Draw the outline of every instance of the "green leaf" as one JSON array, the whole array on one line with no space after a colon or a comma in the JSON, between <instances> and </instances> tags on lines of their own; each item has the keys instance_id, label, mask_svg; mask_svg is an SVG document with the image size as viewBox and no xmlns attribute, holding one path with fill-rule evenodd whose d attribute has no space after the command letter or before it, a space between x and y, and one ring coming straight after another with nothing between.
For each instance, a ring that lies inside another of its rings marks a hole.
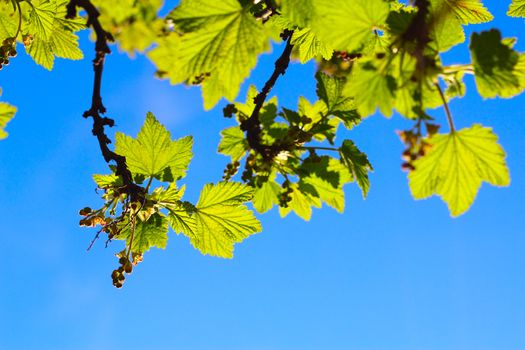
<instances>
[{"instance_id":1,"label":"green leaf","mask_svg":"<svg viewBox=\"0 0 525 350\"><path fill-rule=\"evenodd\" d=\"M120 233L115 238L119 240L125 240L128 247L131 243L131 252L139 254L142 254L151 248L154 247L165 249L167 245L168 235L167 237L168 229L168 219L160 214L154 213L148 220L144 222L137 218L136 219L136 225L133 235L132 232L132 228L128 220L123 223L124 227Z\"/></svg>"},{"instance_id":2,"label":"green leaf","mask_svg":"<svg viewBox=\"0 0 525 350\"><path fill-rule=\"evenodd\" d=\"M253 189L249 186L234 182L221 182L215 185L213 184L207 184L203 189L196 207L201 211L216 206L238 206L251 200L253 196Z\"/></svg>"},{"instance_id":3,"label":"green leaf","mask_svg":"<svg viewBox=\"0 0 525 350\"><path fill-rule=\"evenodd\" d=\"M136 51L143 52L153 44L157 39L158 35L163 29L165 25L164 20L157 15L163 4L163 0L140 0L142 1L128 0L111 1L103 0L92 0L92 2L97 8L101 14L98 18L103 28L111 34L119 45L119 48L127 52L132 55Z\"/></svg>"},{"instance_id":4,"label":"green leaf","mask_svg":"<svg viewBox=\"0 0 525 350\"><path fill-rule=\"evenodd\" d=\"M55 56L68 59L78 60L83 58L83 54L78 45L78 37L73 32L85 27L79 19L65 19L66 13L66 6L69 1L65 0L39 0L31 2L32 6L23 3L25 11L29 11L28 21L24 22L22 33L27 34L31 34L33 38L33 42L26 47L27 53L31 56L36 63L49 70L53 68Z\"/></svg>"},{"instance_id":5,"label":"green leaf","mask_svg":"<svg viewBox=\"0 0 525 350\"><path fill-rule=\"evenodd\" d=\"M405 33L409 28L414 18L417 13L417 8L413 7L406 7L398 3L395 8L391 10L387 20L388 27L391 34L397 35L401 35Z\"/></svg>"},{"instance_id":6,"label":"green leaf","mask_svg":"<svg viewBox=\"0 0 525 350\"><path fill-rule=\"evenodd\" d=\"M157 178L163 181L171 181L179 179L185 176L187 169L192 157L192 148L193 140L191 135L172 142L170 134L164 126L160 124L151 112L148 112L145 122L136 139L121 133L117 133L116 140L115 152L120 155L126 157L126 162L130 171L134 173Z\"/></svg>"},{"instance_id":7,"label":"green leaf","mask_svg":"<svg viewBox=\"0 0 525 350\"><path fill-rule=\"evenodd\" d=\"M302 28L308 27L313 11L314 11L313 4L314 0L282 0L281 6L282 8L282 15L289 21L293 24Z\"/></svg>"},{"instance_id":8,"label":"green leaf","mask_svg":"<svg viewBox=\"0 0 525 350\"><path fill-rule=\"evenodd\" d=\"M221 135L222 137L218 148L218 152L222 154L227 155L231 157L232 161L237 161L241 159L246 153L248 149L248 142L245 138L244 132L237 125L232 127L228 128L221 131Z\"/></svg>"},{"instance_id":9,"label":"green leaf","mask_svg":"<svg viewBox=\"0 0 525 350\"><path fill-rule=\"evenodd\" d=\"M297 171L300 178L298 185L294 190L302 193L292 194L292 201L289 205L299 216L304 218L309 217L311 210L306 211L302 208L307 203L311 206L317 207L321 205L320 200L340 212L344 212L344 195L343 186L347 183L353 181L353 176L343 164L337 159L327 156L312 156L305 159Z\"/></svg>"},{"instance_id":10,"label":"green leaf","mask_svg":"<svg viewBox=\"0 0 525 350\"><path fill-rule=\"evenodd\" d=\"M366 198L369 190L370 184L368 174L373 168L365 154L359 150L351 140L345 140L342 145L340 149L341 162L346 166L353 175L362 191L364 197Z\"/></svg>"},{"instance_id":11,"label":"green leaf","mask_svg":"<svg viewBox=\"0 0 525 350\"><path fill-rule=\"evenodd\" d=\"M397 88L396 80L384 69L378 68L370 62L364 62L354 67L349 81L344 90L344 93L350 96L354 96L354 103L357 108L358 113L363 117L369 116L375 113L378 108L381 113L388 117L392 115L395 96L395 92Z\"/></svg>"},{"instance_id":12,"label":"green leaf","mask_svg":"<svg viewBox=\"0 0 525 350\"><path fill-rule=\"evenodd\" d=\"M254 196L252 200L252 203L256 211L260 213L264 213L272 209L273 206L279 204L279 195L281 190L280 186L276 183L274 179L269 179L260 186L255 187Z\"/></svg>"},{"instance_id":13,"label":"green leaf","mask_svg":"<svg viewBox=\"0 0 525 350\"><path fill-rule=\"evenodd\" d=\"M481 0L445 0L445 2L450 12L451 10L462 24L476 24L488 22L493 20L493 16L483 4Z\"/></svg>"},{"instance_id":14,"label":"green leaf","mask_svg":"<svg viewBox=\"0 0 525 350\"><path fill-rule=\"evenodd\" d=\"M341 119L347 128L351 128L360 123L361 119L356 109L353 98L344 94L344 89L346 82L346 78L332 77L319 71L316 73L317 87L317 94L320 99L325 102L328 109L328 114L333 115Z\"/></svg>"},{"instance_id":15,"label":"green leaf","mask_svg":"<svg viewBox=\"0 0 525 350\"><path fill-rule=\"evenodd\" d=\"M325 179L314 174L313 174L301 180L303 183L311 186L316 197L320 198L321 200L341 213L344 211L345 203L345 195L342 186L335 186L329 181Z\"/></svg>"},{"instance_id":16,"label":"green leaf","mask_svg":"<svg viewBox=\"0 0 525 350\"><path fill-rule=\"evenodd\" d=\"M159 187L155 189L151 195L150 199L154 201L159 205L166 208L171 208L174 206L178 206L180 201L183 196L185 192L185 185L178 189L175 183L170 183L169 187L165 189L164 187Z\"/></svg>"},{"instance_id":17,"label":"green leaf","mask_svg":"<svg viewBox=\"0 0 525 350\"><path fill-rule=\"evenodd\" d=\"M512 97L522 92L525 88L525 55L517 52L504 43L498 30L493 29L472 35L470 47L475 74L476 85L481 96L485 98L494 98L498 96L506 98Z\"/></svg>"},{"instance_id":18,"label":"green leaf","mask_svg":"<svg viewBox=\"0 0 525 350\"><path fill-rule=\"evenodd\" d=\"M8 134L6 133L4 129L9 121L13 118L17 110L16 107L13 106L9 104L2 102L0 102L0 140L6 138Z\"/></svg>"},{"instance_id":19,"label":"green leaf","mask_svg":"<svg viewBox=\"0 0 525 350\"><path fill-rule=\"evenodd\" d=\"M55 16L57 9L56 5L56 1L45 0L43 1L38 1L32 4L31 8L32 10L29 14L29 20L27 26L27 30L32 33L44 40L49 40L52 34L54 28L54 24Z\"/></svg>"},{"instance_id":20,"label":"green leaf","mask_svg":"<svg viewBox=\"0 0 525 350\"><path fill-rule=\"evenodd\" d=\"M297 184L291 184L290 187L292 190L291 195L290 193L291 200L288 204L287 208L280 207L279 210L281 216L284 217L288 215L292 210L298 216L304 220L309 221L311 217L312 213L312 207L321 208L321 201L317 198L317 194L311 185L307 185L303 183L299 185Z\"/></svg>"},{"instance_id":21,"label":"green leaf","mask_svg":"<svg viewBox=\"0 0 525 350\"><path fill-rule=\"evenodd\" d=\"M168 17L172 19L180 32L173 32L160 42L159 46L150 52L149 56L157 66L162 75L168 77L173 84L188 82L203 80L202 87L205 109L211 109L223 97L231 101L236 98L241 84L256 64L258 55L267 49L268 45L269 35L261 23L256 20L249 10L249 6L243 7L238 0L226 0L217 2L213 0L183 0L180 6L175 9Z\"/></svg>"},{"instance_id":22,"label":"green leaf","mask_svg":"<svg viewBox=\"0 0 525 350\"><path fill-rule=\"evenodd\" d=\"M388 3L382 0L334 0L330 1L320 0L313 0L315 10L311 25L312 30L316 33L323 42L337 50L352 52L358 50L362 46L373 39L373 30L379 28L383 28L389 13L389 7Z\"/></svg>"},{"instance_id":23,"label":"green leaf","mask_svg":"<svg viewBox=\"0 0 525 350\"><path fill-rule=\"evenodd\" d=\"M51 52L57 57L74 60L79 60L84 57L82 52L78 46L78 36L69 31L63 30L57 30L53 32L51 39L48 44L50 52Z\"/></svg>"},{"instance_id":24,"label":"green leaf","mask_svg":"<svg viewBox=\"0 0 525 350\"><path fill-rule=\"evenodd\" d=\"M198 240L196 232L197 230L196 223L194 219L188 212L188 211L181 207L177 207L173 208L169 207L169 214L168 218L170 227L178 234L182 233L188 237L192 240Z\"/></svg>"},{"instance_id":25,"label":"green leaf","mask_svg":"<svg viewBox=\"0 0 525 350\"><path fill-rule=\"evenodd\" d=\"M431 8L431 14L433 15L430 36L431 42L429 43L429 47L436 52L445 52L454 46L465 41L465 34L460 20L457 16L450 8L447 2L443 2L443 0L433 0Z\"/></svg>"},{"instance_id":26,"label":"green leaf","mask_svg":"<svg viewBox=\"0 0 525 350\"><path fill-rule=\"evenodd\" d=\"M291 42L298 50L301 63L305 63L311 59L320 56L326 60L328 60L332 57L333 53L333 49L326 45L321 41L318 38L311 30L310 28L305 28L303 29L296 29L293 34Z\"/></svg>"},{"instance_id":27,"label":"green leaf","mask_svg":"<svg viewBox=\"0 0 525 350\"><path fill-rule=\"evenodd\" d=\"M510 176L505 160L505 152L497 142L498 138L490 129L477 124L450 134L438 134L426 140L431 146L430 152L414 162L415 170L411 172L408 177L411 191L415 199L425 199L435 194L441 197L447 204L452 216L458 216L466 212L474 201L482 182L486 182L496 186L508 186L510 182Z\"/></svg>"},{"instance_id":28,"label":"green leaf","mask_svg":"<svg viewBox=\"0 0 525 350\"><path fill-rule=\"evenodd\" d=\"M216 185L208 184L203 188L197 205L188 213L170 213L170 221L174 230L181 232L190 238L191 244L202 253L225 258L232 258L234 244L242 241L251 235L261 231L261 225L250 210L243 204L251 200L253 195L253 189L249 186L233 182L221 182Z\"/></svg>"},{"instance_id":29,"label":"green leaf","mask_svg":"<svg viewBox=\"0 0 525 350\"><path fill-rule=\"evenodd\" d=\"M509 7L507 14L508 15L514 17L525 17L525 0L513 0Z\"/></svg>"},{"instance_id":30,"label":"green leaf","mask_svg":"<svg viewBox=\"0 0 525 350\"><path fill-rule=\"evenodd\" d=\"M328 114L328 109L326 105L323 101L317 101L313 104L308 101L304 96L300 96L298 103L298 115L303 116L309 117L312 121L311 123L317 123L326 118ZM309 130L308 126L305 126L303 130ZM290 111L287 113L290 114Z\"/></svg>"},{"instance_id":31,"label":"green leaf","mask_svg":"<svg viewBox=\"0 0 525 350\"><path fill-rule=\"evenodd\" d=\"M0 42L7 38L14 36L17 30L18 18L18 12L14 11L13 10L11 5L4 2L0 2Z\"/></svg>"},{"instance_id":32,"label":"green leaf","mask_svg":"<svg viewBox=\"0 0 525 350\"><path fill-rule=\"evenodd\" d=\"M95 174L94 176L93 174L93 179L99 188L105 189L108 188L118 187L123 185L122 179L121 177L114 174L107 175Z\"/></svg>"}]
</instances>

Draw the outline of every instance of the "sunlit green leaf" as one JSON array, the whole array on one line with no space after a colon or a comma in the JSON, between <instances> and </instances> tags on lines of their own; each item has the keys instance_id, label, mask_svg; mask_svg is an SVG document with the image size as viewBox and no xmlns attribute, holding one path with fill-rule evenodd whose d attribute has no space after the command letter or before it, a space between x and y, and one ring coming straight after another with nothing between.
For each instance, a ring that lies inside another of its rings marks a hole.
<instances>
[{"instance_id":1,"label":"sunlit green leaf","mask_svg":"<svg viewBox=\"0 0 525 350\"><path fill-rule=\"evenodd\" d=\"M267 48L269 35L261 23L256 20L249 10L249 6L243 7L238 0L226 0L218 2L213 0L183 0L180 5L168 16L175 24L180 32L174 32L161 40L159 46L150 52L149 56L157 66L162 76L168 77L173 84L185 82L193 82L202 83L202 88L205 108L210 110L223 97L231 101L236 98L241 84L248 75L257 62L257 56Z\"/></svg>"},{"instance_id":2,"label":"sunlit green leaf","mask_svg":"<svg viewBox=\"0 0 525 350\"><path fill-rule=\"evenodd\" d=\"M181 213L170 214L172 227L177 231L189 236L191 244L203 254L227 258L233 257L233 244L238 243L253 234L261 231L261 225L252 212L243 204L252 199L253 189L247 185L231 182L222 182L216 185L208 184L203 188L198 202L191 213L187 214Z\"/></svg>"},{"instance_id":3,"label":"sunlit green leaf","mask_svg":"<svg viewBox=\"0 0 525 350\"><path fill-rule=\"evenodd\" d=\"M353 98L344 93L344 88L346 83L346 79L337 77L332 77L320 72L316 73L317 87L317 95L327 106L328 110L328 114L333 115L341 119L347 128L351 128L359 123L362 120L357 112Z\"/></svg>"},{"instance_id":4,"label":"sunlit green leaf","mask_svg":"<svg viewBox=\"0 0 525 350\"><path fill-rule=\"evenodd\" d=\"M78 45L78 37L73 32L84 27L82 23L78 18L72 19L66 19L66 5L70 2L66 0L36 0L31 2L31 6L26 3L22 2L22 9L28 13L28 20L23 22L22 33L31 35L33 39L31 43L25 48L34 61L50 71L53 67L55 57L78 60L83 58L83 54Z\"/></svg>"},{"instance_id":5,"label":"sunlit green leaf","mask_svg":"<svg viewBox=\"0 0 525 350\"><path fill-rule=\"evenodd\" d=\"M259 186L255 187L253 200L252 201L253 205L257 212L264 213L270 210L275 205L279 204L279 196L281 188L274 180L270 179L264 182L259 188Z\"/></svg>"},{"instance_id":6,"label":"sunlit green leaf","mask_svg":"<svg viewBox=\"0 0 525 350\"><path fill-rule=\"evenodd\" d=\"M222 154L227 155L231 157L232 161L237 161L241 159L246 153L248 149L248 143L246 139L243 131L237 125L232 127L228 128L221 131L221 135L222 137L218 148L218 152Z\"/></svg>"},{"instance_id":7,"label":"sunlit green leaf","mask_svg":"<svg viewBox=\"0 0 525 350\"><path fill-rule=\"evenodd\" d=\"M13 106L9 104L2 102L0 102L0 140L6 138L8 134L6 133L4 129L9 121L13 118L17 110L16 107Z\"/></svg>"},{"instance_id":8,"label":"sunlit green leaf","mask_svg":"<svg viewBox=\"0 0 525 350\"><path fill-rule=\"evenodd\" d=\"M187 169L192 157L192 147L193 141L192 137L185 137L172 142L170 134L163 125L159 123L152 113L148 113L146 120L136 139L121 133L117 133L115 149L116 153L126 157L126 163L131 172L144 175L148 177L155 177L164 181L171 181L184 177Z\"/></svg>"},{"instance_id":9,"label":"sunlit green leaf","mask_svg":"<svg viewBox=\"0 0 525 350\"><path fill-rule=\"evenodd\" d=\"M496 186L508 186L510 182L509 172L505 160L505 153L503 149L497 142L497 137L490 129L477 124L471 127L449 134L437 134L427 140L431 146L430 152L414 162L415 170L410 173L408 177L411 191L414 198L419 199L427 198L433 195L439 195L447 204L452 216L458 216L466 212L474 201L483 181Z\"/></svg>"},{"instance_id":10,"label":"sunlit green leaf","mask_svg":"<svg viewBox=\"0 0 525 350\"><path fill-rule=\"evenodd\" d=\"M344 91L348 96L354 96L354 102L360 115L366 117L375 113L377 109L385 116L391 116L393 111L393 107L395 99L395 92L397 88L397 83L394 77L389 74L388 71L379 66L379 67L370 62L365 62L356 66L353 70L348 83Z\"/></svg>"},{"instance_id":11,"label":"sunlit green leaf","mask_svg":"<svg viewBox=\"0 0 525 350\"><path fill-rule=\"evenodd\" d=\"M367 196L370 185L368 173L373 170L372 166L369 161L367 155L360 151L356 146L351 140L345 140L342 145L340 149L341 162L346 166L353 175L362 191L364 197Z\"/></svg>"},{"instance_id":12,"label":"sunlit green leaf","mask_svg":"<svg viewBox=\"0 0 525 350\"><path fill-rule=\"evenodd\" d=\"M357 50L362 46L372 39L374 29L382 28L385 24L389 13L389 7L388 3L382 0L355 0L351 1L343 0L335 0L331 1L319 0L312 0L314 5L314 15L311 25L312 29L326 45L330 46L337 50L347 51L351 52Z\"/></svg>"},{"instance_id":13,"label":"sunlit green leaf","mask_svg":"<svg viewBox=\"0 0 525 350\"><path fill-rule=\"evenodd\" d=\"M291 44L298 48L301 63L305 63L311 59L320 56L328 61L332 57L333 53L333 49L332 49L321 41L311 30L310 28L296 29L293 34Z\"/></svg>"},{"instance_id":14,"label":"sunlit green leaf","mask_svg":"<svg viewBox=\"0 0 525 350\"><path fill-rule=\"evenodd\" d=\"M510 16L515 17L525 17L525 0L512 0L512 2L509 7L507 14Z\"/></svg>"},{"instance_id":15,"label":"sunlit green leaf","mask_svg":"<svg viewBox=\"0 0 525 350\"><path fill-rule=\"evenodd\" d=\"M153 214L148 220L144 222L137 218L136 221L136 225L133 232L132 226L128 221L124 222L122 231L114 238L126 241L127 246L131 246L131 252L141 254L149 250L150 248L155 247L164 249L167 245L168 235L167 237L168 229L168 219L160 214Z\"/></svg>"},{"instance_id":16,"label":"sunlit green leaf","mask_svg":"<svg viewBox=\"0 0 525 350\"><path fill-rule=\"evenodd\" d=\"M494 98L498 96L508 98L516 95L522 92L525 88L525 55L517 52L503 42L499 31L494 29L489 31L485 31L479 34L475 33L472 35L470 47L475 74L476 84L480 95L486 98Z\"/></svg>"},{"instance_id":17,"label":"sunlit green leaf","mask_svg":"<svg viewBox=\"0 0 525 350\"><path fill-rule=\"evenodd\" d=\"M481 0L445 0L445 2L448 7L449 11L452 11L461 22L463 24L474 24L483 23L491 21L494 17L483 4Z\"/></svg>"}]
</instances>

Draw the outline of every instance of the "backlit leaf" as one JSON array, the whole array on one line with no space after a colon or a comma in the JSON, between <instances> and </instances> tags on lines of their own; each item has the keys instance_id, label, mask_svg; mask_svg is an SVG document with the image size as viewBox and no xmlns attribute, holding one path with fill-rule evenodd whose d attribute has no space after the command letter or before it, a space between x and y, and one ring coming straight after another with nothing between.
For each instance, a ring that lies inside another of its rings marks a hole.
<instances>
[{"instance_id":1,"label":"backlit leaf","mask_svg":"<svg viewBox=\"0 0 525 350\"><path fill-rule=\"evenodd\" d=\"M193 141L192 137L185 137L172 142L170 134L163 125L158 122L151 112L149 112L145 122L136 139L121 133L117 133L115 149L116 153L126 157L126 162L131 172L144 175L148 177L155 177L163 181L172 181L184 177L192 156L192 147Z\"/></svg>"},{"instance_id":2,"label":"backlit leaf","mask_svg":"<svg viewBox=\"0 0 525 350\"><path fill-rule=\"evenodd\" d=\"M438 195L446 202L452 216L458 216L466 212L474 201L483 181L496 186L508 186L510 182L509 172L505 160L505 153L503 149L497 142L497 136L488 128L477 124L471 127L449 134L437 134L427 140L431 146L430 152L414 162L415 170L411 172L408 177L411 191L414 198L419 199L427 198L433 195Z\"/></svg>"}]
</instances>

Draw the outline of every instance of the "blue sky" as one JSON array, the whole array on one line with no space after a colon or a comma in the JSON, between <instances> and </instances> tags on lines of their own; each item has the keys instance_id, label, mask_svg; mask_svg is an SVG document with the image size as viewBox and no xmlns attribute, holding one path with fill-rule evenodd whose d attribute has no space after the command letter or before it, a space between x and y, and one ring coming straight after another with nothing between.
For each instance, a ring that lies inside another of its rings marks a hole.
<instances>
[{"instance_id":1,"label":"blue sky","mask_svg":"<svg viewBox=\"0 0 525 350\"><path fill-rule=\"evenodd\" d=\"M415 202L410 196L405 175L400 169L402 146L395 131L411 125L397 116L387 119L378 115L367 119L361 126L345 134L367 153L375 168L369 197L364 201L355 185L346 186L347 210L341 215L328 208L317 210L309 223L292 215L282 220L275 209L260 217L265 230L237 246L233 261L201 256L184 237L171 234L167 250L152 250L120 291L112 287L110 274L117 264L114 254L121 247L117 241L105 249L102 242L86 253L94 231L78 228L78 209L100 204L90 175L107 171L88 121L80 116L90 103L92 43L83 35L81 44L88 58L79 62L58 60L52 74L37 66L21 53L0 75L0 84L4 91L2 98L20 108L16 117L8 126L9 138L0 142L0 229L2 252L0 267L0 350L92 349L291 350L325 349L344 350L515 350L525 349L525 300L523 206L525 194L525 94L511 100L483 100L477 95L472 77L467 78L468 96L450 104L458 129L478 123L493 127L507 153L513 182L510 188L498 189L484 184L471 211L456 219L451 219L444 203L436 198ZM113 49L104 74L103 95L108 114L118 122L114 129L135 135L149 110L166 125L174 137L195 136L194 158L186 181L189 198L196 199L203 184L220 180L227 159L216 152L220 130L231 125L219 108L204 113L199 88L174 87L153 77L154 68L143 56L132 60ZM315 99L314 65L293 64L274 90L283 105L295 106L299 94ZM524 33L524 20L505 18L506 2L484 1L497 18L493 23L469 27L469 32L498 26L506 37ZM276 46L273 53L263 56L243 92L251 82L261 87L282 47ZM446 54L447 63L468 62L467 44ZM431 113L444 125L443 110ZM516 48L525 52L525 42L519 41Z\"/></svg>"}]
</instances>

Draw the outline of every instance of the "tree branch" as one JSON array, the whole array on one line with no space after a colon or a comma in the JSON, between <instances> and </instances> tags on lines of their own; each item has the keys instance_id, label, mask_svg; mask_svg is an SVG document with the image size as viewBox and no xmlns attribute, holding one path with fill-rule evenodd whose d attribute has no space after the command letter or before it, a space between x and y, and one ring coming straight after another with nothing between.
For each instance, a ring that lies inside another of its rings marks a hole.
<instances>
[{"instance_id":1,"label":"tree branch","mask_svg":"<svg viewBox=\"0 0 525 350\"><path fill-rule=\"evenodd\" d=\"M127 167L125 157L118 155L107 146L112 142L105 133L105 126L114 127L114 120L100 115L107 112L102 102L101 91L102 76L104 64L105 56L111 52L107 42L113 40L112 35L104 30L98 19L100 13L90 0L70 0L67 6L67 11L66 18L75 18L77 14L77 7L83 8L87 14L87 25L92 27L96 35L96 42L95 47L96 55L93 61L94 75L94 81L91 108L82 114L84 118L92 117L93 121L93 127L92 132L97 138L104 160L108 163L113 160L116 164L116 174L122 178L124 186L124 192L129 195L131 202L140 201L144 196L145 190L141 187L134 183L131 173Z\"/></svg>"},{"instance_id":2,"label":"tree branch","mask_svg":"<svg viewBox=\"0 0 525 350\"><path fill-rule=\"evenodd\" d=\"M241 129L247 133L247 139L250 147L263 155L262 157L271 158L276 151L271 147L261 144L261 132L262 132L259 115L265 101L280 75L284 75L290 62L293 45L291 42L293 31L285 30L280 36L286 41L286 45L281 55L275 62L275 69L259 94L254 99L255 107L250 117L241 123Z\"/></svg>"}]
</instances>

